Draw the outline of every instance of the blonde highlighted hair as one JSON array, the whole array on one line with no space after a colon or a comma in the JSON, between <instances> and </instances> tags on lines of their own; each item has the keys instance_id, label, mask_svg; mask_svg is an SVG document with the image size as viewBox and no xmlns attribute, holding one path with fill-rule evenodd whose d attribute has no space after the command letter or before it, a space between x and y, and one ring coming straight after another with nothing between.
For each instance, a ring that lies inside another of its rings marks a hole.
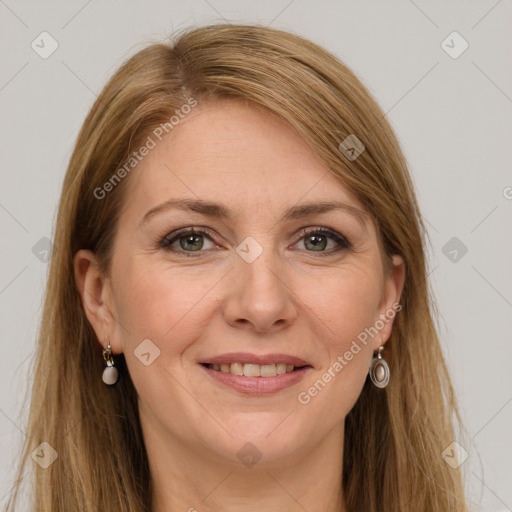
<instances>
[{"instance_id":1,"label":"blonde highlighted hair","mask_svg":"<svg viewBox=\"0 0 512 512\"><path fill-rule=\"evenodd\" d=\"M32 463L34 511L150 512L151 490L148 462L138 416L136 393L121 354L114 359L122 375L115 387L106 387L100 378L104 365L99 341L86 318L74 278L73 257L79 249L90 249L99 257L105 274L109 272L112 248L128 175L101 200L94 191L108 181L152 132L192 98L200 103L212 98L235 98L263 108L291 124L325 165L362 202L378 229L382 254L387 266L393 254L401 255L407 267L399 312L385 350L392 377L386 390L378 390L368 379L356 404L346 418L341 483L349 512L418 511L466 512L462 474L445 463L441 453L454 439L454 420L461 420L434 322L437 315L428 282L425 256L426 234L407 165L396 138L381 109L355 75L332 54L312 42L292 33L256 25L222 24L184 30L170 44L151 44L127 60L108 82L90 110L80 132L64 180L55 231L54 244L37 349L27 435L14 490L6 510L14 510L25 466ZM58 459L46 470L31 461L30 452L44 440L58 452ZM352 133L366 146L358 158L350 162L338 147Z\"/></svg>"}]
</instances>

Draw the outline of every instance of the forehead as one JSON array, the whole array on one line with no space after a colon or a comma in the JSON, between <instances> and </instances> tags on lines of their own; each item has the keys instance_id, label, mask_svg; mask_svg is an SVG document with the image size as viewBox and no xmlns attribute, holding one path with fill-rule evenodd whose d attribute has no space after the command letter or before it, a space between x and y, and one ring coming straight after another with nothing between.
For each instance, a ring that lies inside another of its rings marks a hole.
<instances>
[{"instance_id":1,"label":"forehead","mask_svg":"<svg viewBox=\"0 0 512 512\"><path fill-rule=\"evenodd\" d=\"M125 205L132 209L150 208L174 198L215 201L226 205L241 218L245 215L264 215L266 211L277 218L282 215L284 206L290 207L298 203L337 201L346 203L363 210L362 206L353 194L319 161L306 143L287 122L261 109L234 100L217 100L200 104L166 135L143 159L131 176Z\"/></svg>"}]
</instances>

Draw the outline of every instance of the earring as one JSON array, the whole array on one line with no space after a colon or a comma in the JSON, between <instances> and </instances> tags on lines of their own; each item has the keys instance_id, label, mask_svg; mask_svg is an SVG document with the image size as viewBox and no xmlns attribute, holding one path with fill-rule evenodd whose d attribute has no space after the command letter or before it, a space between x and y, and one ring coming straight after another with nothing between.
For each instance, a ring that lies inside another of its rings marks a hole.
<instances>
[{"instance_id":1,"label":"earring","mask_svg":"<svg viewBox=\"0 0 512 512\"><path fill-rule=\"evenodd\" d=\"M375 386L382 388L386 387L389 381L390 375L390 370L388 365L384 359L383 359L381 354L385 346L380 346L377 355L374 355L370 365L369 374L371 379Z\"/></svg>"},{"instance_id":2,"label":"earring","mask_svg":"<svg viewBox=\"0 0 512 512\"><path fill-rule=\"evenodd\" d=\"M103 350L103 357L107 365L103 372L102 377L103 382L108 385L112 385L116 383L118 379L118 370L114 366L114 362L111 353L111 346L109 340L108 342L107 348Z\"/></svg>"}]
</instances>

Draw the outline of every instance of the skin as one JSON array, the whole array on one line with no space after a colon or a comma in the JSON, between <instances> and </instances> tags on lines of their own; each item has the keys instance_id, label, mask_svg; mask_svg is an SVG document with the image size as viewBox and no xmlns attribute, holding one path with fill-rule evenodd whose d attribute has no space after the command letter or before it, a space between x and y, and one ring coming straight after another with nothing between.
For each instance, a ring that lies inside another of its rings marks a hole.
<instances>
[{"instance_id":1,"label":"skin","mask_svg":"<svg viewBox=\"0 0 512 512\"><path fill-rule=\"evenodd\" d=\"M400 257L393 256L393 272L384 274L375 227L369 218L363 226L346 211L336 210L288 221L277 222L285 210L300 203L339 200L362 210L362 205L315 157L307 145L287 123L260 110L229 99L200 104L131 172L115 241L110 275L100 273L94 253L83 250L75 255L75 272L86 314L104 347L109 338L114 355L123 352L137 392L141 422L151 471L154 512L173 511L346 511L341 489L344 420L361 393L374 351L390 338L393 321L389 321L337 374L306 406L298 401L298 394L312 386L361 333L400 300L406 267ZM301 382L276 393L256 396L245 395L212 379L197 363L207 357L233 352L284 353L300 357L313 366ZM144 213L174 197L218 201L235 212L232 218L222 220L175 209L163 210L141 224ZM173 242L175 253L158 245L166 235L191 226L209 228L211 235L187 244L188 234ZM314 235L300 235L303 228L329 228L348 238L353 247L334 252L330 250L340 245L324 233L315 251ZM160 355L146 367L133 352L147 338L160 350ZM264 252L249 264L235 249L250 235ZM236 455L248 441L262 457L250 468Z\"/></svg>"}]
</instances>

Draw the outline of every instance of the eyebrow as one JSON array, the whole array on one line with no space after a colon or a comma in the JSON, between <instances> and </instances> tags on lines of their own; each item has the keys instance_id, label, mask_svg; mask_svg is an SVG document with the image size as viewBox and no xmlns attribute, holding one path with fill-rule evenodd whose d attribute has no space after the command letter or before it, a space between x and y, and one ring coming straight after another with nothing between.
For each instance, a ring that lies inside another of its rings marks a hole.
<instances>
[{"instance_id":1,"label":"eyebrow","mask_svg":"<svg viewBox=\"0 0 512 512\"><path fill-rule=\"evenodd\" d=\"M211 218L224 219L228 219L236 217L233 211L221 204L213 201L207 201L196 199L182 198L184 199L171 199L149 210L143 217L140 223L141 226L147 222L157 214L172 209L176 209L195 212ZM351 205L338 201L323 201L321 202L307 203L293 206L284 213L279 220L280 222L300 219L312 215L320 214L335 210L341 210L351 215L366 229L366 223L369 218L369 213Z\"/></svg>"}]
</instances>

